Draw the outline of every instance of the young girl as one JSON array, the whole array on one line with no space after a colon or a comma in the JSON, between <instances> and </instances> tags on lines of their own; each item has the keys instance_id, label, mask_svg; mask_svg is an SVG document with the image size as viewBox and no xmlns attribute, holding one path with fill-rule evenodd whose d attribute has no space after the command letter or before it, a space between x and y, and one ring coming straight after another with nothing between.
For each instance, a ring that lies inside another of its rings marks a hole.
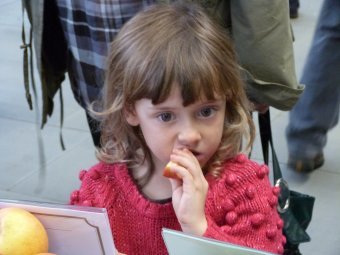
<instances>
[{"instance_id":1,"label":"young girl","mask_svg":"<svg viewBox=\"0 0 340 255\"><path fill-rule=\"evenodd\" d=\"M143 254L167 254L160 230L164 227L281 254L285 240L282 234L283 223L276 210L278 189L271 187L268 178L268 168L251 161L239 151L245 137L251 147L254 135L254 129L248 110L248 104L239 73L235 55L229 39L223 30L197 6L181 4L169 5L156 5L138 14L123 27L112 44L110 53L105 87L103 109L95 114L102 120L102 148L98 154L100 162L89 170L80 172L81 188L71 194L71 204L100 207L107 209L117 250L130 255ZM163 170L169 161L171 170L178 178L170 179L163 176Z\"/></svg>"}]
</instances>

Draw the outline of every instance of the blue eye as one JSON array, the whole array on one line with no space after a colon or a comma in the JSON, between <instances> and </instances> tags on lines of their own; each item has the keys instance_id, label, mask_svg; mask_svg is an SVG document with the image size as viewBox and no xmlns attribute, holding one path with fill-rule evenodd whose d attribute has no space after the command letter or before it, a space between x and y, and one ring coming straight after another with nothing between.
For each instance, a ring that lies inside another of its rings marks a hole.
<instances>
[{"instance_id":1,"label":"blue eye","mask_svg":"<svg viewBox=\"0 0 340 255\"><path fill-rule=\"evenodd\" d=\"M166 113L162 113L159 115L158 116L159 119L164 122L168 122L172 120L173 119L173 115L171 113L165 112Z\"/></svg>"}]
</instances>

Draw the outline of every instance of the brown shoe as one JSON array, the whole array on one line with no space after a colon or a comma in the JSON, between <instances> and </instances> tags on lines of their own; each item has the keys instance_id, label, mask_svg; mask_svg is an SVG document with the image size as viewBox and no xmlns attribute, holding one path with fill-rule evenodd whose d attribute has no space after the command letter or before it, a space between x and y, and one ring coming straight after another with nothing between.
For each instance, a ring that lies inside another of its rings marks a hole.
<instances>
[{"instance_id":1,"label":"brown shoe","mask_svg":"<svg viewBox=\"0 0 340 255\"><path fill-rule=\"evenodd\" d=\"M288 167L298 172L307 173L309 173L321 167L324 163L324 157L323 153L319 153L321 154L317 154L314 158L310 159L304 159L294 158L294 156L289 156L288 163Z\"/></svg>"}]
</instances>

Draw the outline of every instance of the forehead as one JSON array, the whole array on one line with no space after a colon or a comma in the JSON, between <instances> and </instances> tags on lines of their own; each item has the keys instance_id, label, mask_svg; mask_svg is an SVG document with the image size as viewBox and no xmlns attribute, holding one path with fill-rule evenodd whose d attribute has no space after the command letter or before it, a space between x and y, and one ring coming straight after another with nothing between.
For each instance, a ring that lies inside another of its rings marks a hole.
<instances>
[{"instance_id":1,"label":"forehead","mask_svg":"<svg viewBox=\"0 0 340 255\"><path fill-rule=\"evenodd\" d=\"M195 97L195 99L188 103L185 103L185 99L184 99L186 95L183 96L183 91L178 84L179 83L174 83L171 87L169 94L168 94L162 102L153 103L154 105L158 104L162 104L164 102L172 102L186 106L187 105L195 103L218 100L225 98L222 94L213 93L213 96L208 97L204 92L204 90L201 90L199 94Z\"/></svg>"}]
</instances>

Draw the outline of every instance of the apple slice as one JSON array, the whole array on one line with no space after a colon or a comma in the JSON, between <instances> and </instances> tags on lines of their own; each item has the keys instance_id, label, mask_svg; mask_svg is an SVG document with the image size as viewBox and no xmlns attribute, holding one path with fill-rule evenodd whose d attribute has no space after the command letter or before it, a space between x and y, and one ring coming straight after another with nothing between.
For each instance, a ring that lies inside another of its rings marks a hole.
<instances>
[{"instance_id":1,"label":"apple slice","mask_svg":"<svg viewBox=\"0 0 340 255\"><path fill-rule=\"evenodd\" d=\"M179 179L180 179L178 175L173 171L171 169L171 165L175 163L171 162L173 161L169 161L163 171L163 176L168 178Z\"/></svg>"}]
</instances>

